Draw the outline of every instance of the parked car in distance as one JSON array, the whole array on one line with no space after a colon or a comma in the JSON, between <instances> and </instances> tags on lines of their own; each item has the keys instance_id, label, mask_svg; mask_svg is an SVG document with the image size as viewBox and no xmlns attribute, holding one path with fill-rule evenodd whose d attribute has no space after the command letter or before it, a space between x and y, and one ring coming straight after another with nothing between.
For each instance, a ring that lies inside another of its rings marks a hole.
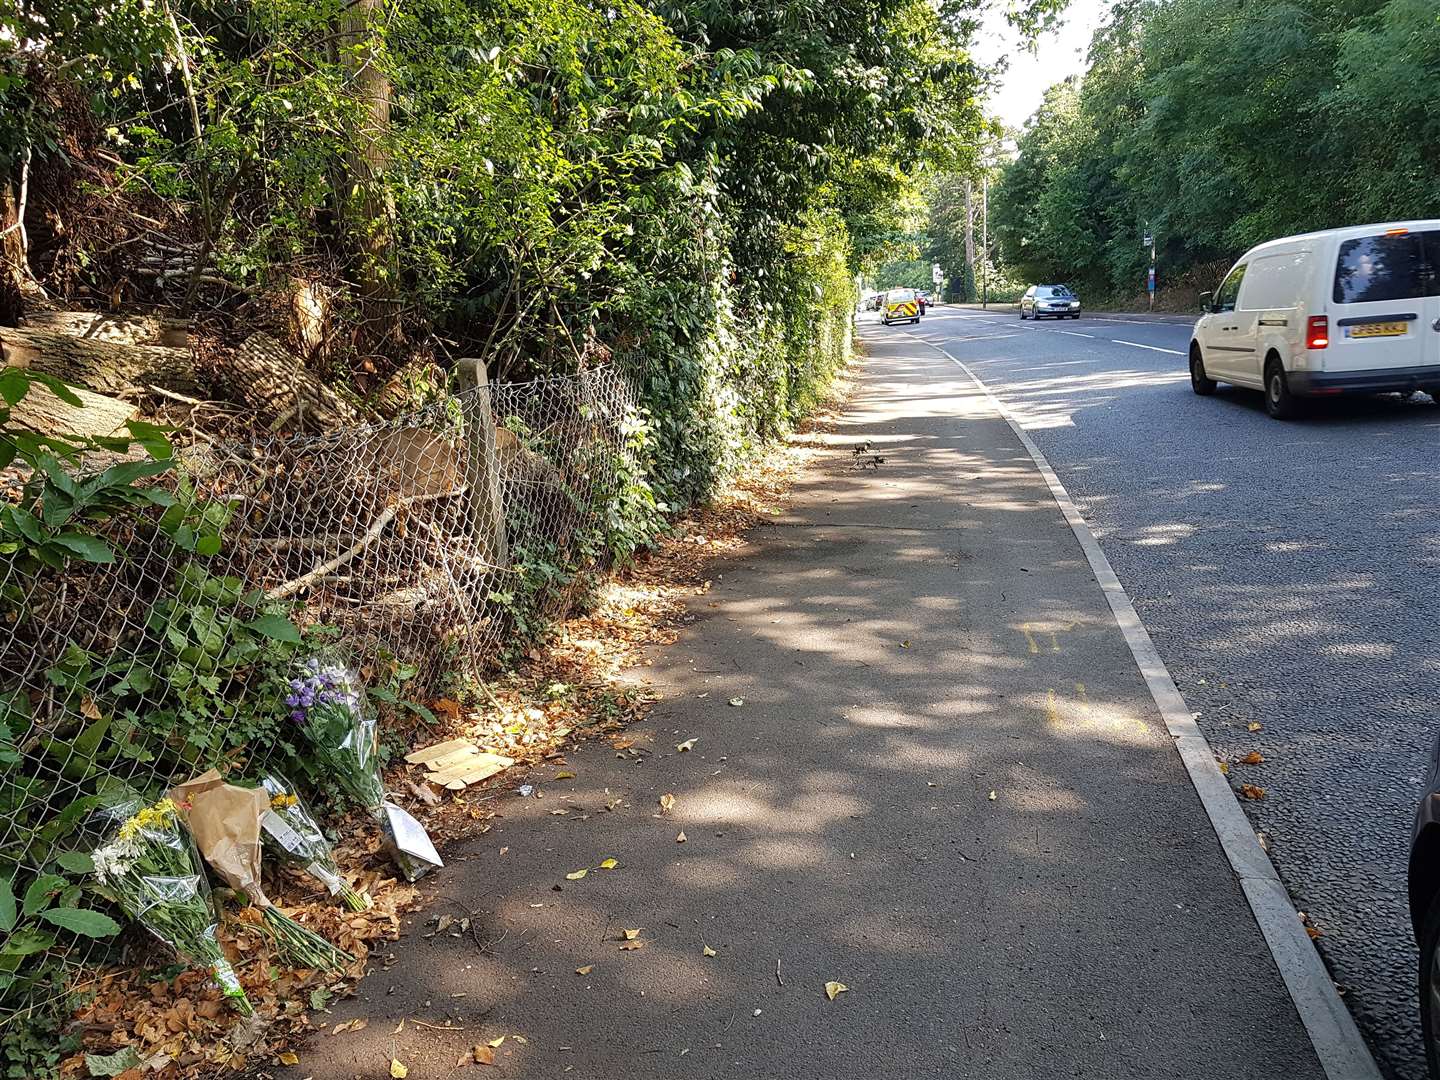
<instances>
[{"instance_id":1,"label":"parked car in distance","mask_svg":"<svg viewBox=\"0 0 1440 1080\"><path fill-rule=\"evenodd\" d=\"M1190 375L1195 394L1210 395L1220 381L1264 391L1267 413L1280 420L1295 417L1304 398L1327 395L1423 390L1440 399L1440 218L1349 227L1283 238L1254 247L1240 258L1206 304L1206 311L1195 324L1189 349Z\"/></svg>"},{"instance_id":2,"label":"parked car in distance","mask_svg":"<svg viewBox=\"0 0 1440 1080\"><path fill-rule=\"evenodd\" d=\"M892 289L885 293L881 305L881 322L888 326L895 322L919 323L921 313L919 303L914 289Z\"/></svg>"},{"instance_id":3,"label":"parked car in distance","mask_svg":"<svg viewBox=\"0 0 1440 1080\"><path fill-rule=\"evenodd\" d=\"M1424 1049L1431 1076L1440 1080L1440 740L1432 749L1424 793L1417 808L1412 835L1408 877L1409 906L1412 926L1419 951L1418 983Z\"/></svg>"},{"instance_id":4,"label":"parked car in distance","mask_svg":"<svg viewBox=\"0 0 1440 1080\"><path fill-rule=\"evenodd\" d=\"M1031 285L1022 297L1019 305L1021 319L1033 318L1037 320L1045 316L1079 318L1081 314L1081 304L1079 296L1064 285Z\"/></svg>"}]
</instances>

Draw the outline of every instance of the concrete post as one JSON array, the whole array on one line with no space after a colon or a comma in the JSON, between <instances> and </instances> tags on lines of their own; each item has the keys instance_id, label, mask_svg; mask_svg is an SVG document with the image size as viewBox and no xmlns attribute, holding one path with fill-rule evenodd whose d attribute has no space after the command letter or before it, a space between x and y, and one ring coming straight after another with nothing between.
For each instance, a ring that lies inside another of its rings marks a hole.
<instances>
[{"instance_id":1,"label":"concrete post","mask_svg":"<svg viewBox=\"0 0 1440 1080\"><path fill-rule=\"evenodd\" d=\"M497 455L495 425L488 388L488 371L484 361L477 358L462 358L456 362L463 397L462 406L466 437L466 482L470 493L469 524L483 560L496 567L508 568L510 562Z\"/></svg>"}]
</instances>

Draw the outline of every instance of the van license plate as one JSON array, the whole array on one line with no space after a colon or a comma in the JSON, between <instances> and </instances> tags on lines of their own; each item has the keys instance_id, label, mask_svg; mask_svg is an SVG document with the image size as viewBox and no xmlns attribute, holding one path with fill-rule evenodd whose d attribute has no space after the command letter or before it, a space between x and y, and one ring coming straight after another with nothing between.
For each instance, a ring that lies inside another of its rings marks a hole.
<instances>
[{"instance_id":1,"label":"van license plate","mask_svg":"<svg viewBox=\"0 0 1440 1080\"><path fill-rule=\"evenodd\" d=\"M1356 325L1347 327L1347 335L1352 338L1365 338L1395 336L1404 336L1407 332L1407 323L1403 321L1394 321Z\"/></svg>"}]
</instances>

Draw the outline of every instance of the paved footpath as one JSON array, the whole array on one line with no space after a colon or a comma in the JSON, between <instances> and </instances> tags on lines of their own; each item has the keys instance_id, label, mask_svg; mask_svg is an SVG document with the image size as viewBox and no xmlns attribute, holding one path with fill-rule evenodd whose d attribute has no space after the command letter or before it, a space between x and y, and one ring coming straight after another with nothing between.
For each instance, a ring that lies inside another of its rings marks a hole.
<instances>
[{"instance_id":1,"label":"paved footpath","mask_svg":"<svg viewBox=\"0 0 1440 1080\"><path fill-rule=\"evenodd\" d=\"M849 408L830 436L836 451L801 480L792 509L754 532L747 550L715 571L713 591L693 601L694 623L645 670L665 699L631 736L654 751L641 765L598 743L568 756L577 779L542 780L543 801L504 792L493 831L450 852L428 909L394 948L394 965L374 972L327 1022L368 1017L365 1030L316 1038L285 1077L385 1077L393 1053L416 1079L449 1075L473 1045L508 1035L495 1054L503 1076L536 1078L918 1078L1317 1078L1324 1075L1266 945L1083 553L1035 466L1004 420L958 368L919 341L875 343ZM471 914L473 935L429 934L421 919ZM857 469L849 449L869 439L884 463ZM620 865L570 882L565 874L610 857ZM623 949L623 929L640 929L637 948ZM658 816L663 793L675 794L674 810ZM850 988L827 1001L827 981Z\"/></svg>"}]
</instances>

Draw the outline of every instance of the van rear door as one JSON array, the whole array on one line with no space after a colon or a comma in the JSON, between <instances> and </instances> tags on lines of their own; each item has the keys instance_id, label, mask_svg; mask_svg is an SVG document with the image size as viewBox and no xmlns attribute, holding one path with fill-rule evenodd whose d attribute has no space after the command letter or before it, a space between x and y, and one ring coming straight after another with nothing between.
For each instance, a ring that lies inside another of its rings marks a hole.
<instances>
[{"instance_id":1,"label":"van rear door","mask_svg":"<svg viewBox=\"0 0 1440 1080\"><path fill-rule=\"evenodd\" d=\"M1430 326L1440 313L1432 313L1440 283L1427 251L1427 242L1440 253L1440 233L1425 233L1397 228L1375 234L1341 240L1338 245L1330 307L1333 317L1329 348L1324 358L1325 371L1375 372L1437 364L1437 335Z\"/></svg>"}]
</instances>

